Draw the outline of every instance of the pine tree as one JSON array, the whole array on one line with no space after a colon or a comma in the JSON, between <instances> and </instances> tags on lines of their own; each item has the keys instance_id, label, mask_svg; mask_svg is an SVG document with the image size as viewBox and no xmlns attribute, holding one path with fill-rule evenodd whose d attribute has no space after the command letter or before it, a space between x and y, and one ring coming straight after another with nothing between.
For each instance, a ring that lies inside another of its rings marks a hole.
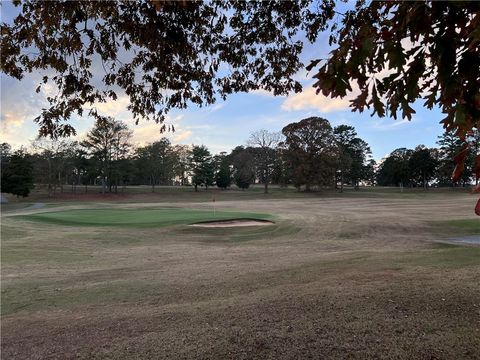
<instances>
[{"instance_id":1,"label":"pine tree","mask_svg":"<svg viewBox=\"0 0 480 360\"><path fill-rule=\"evenodd\" d=\"M33 165L27 153L23 150L18 150L4 163L2 163L1 188L1 192L10 193L18 196L26 197L29 195L30 191L34 186L33 181Z\"/></svg>"}]
</instances>

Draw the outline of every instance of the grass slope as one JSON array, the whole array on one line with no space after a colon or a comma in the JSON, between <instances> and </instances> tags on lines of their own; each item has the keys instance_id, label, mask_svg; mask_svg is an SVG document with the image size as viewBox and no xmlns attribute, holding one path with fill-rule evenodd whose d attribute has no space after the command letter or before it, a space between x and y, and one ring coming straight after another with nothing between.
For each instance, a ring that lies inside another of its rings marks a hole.
<instances>
[{"instance_id":1,"label":"grass slope","mask_svg":"<svg viewBox=\"0 0 480 360\"><path fill-rule=\"evenodd\" d=\"M362 192L333 196L290 192L265 195L257 193L227 191L216 197L219 206L230 216L252 217L265 213L275 214L276 224L271 226L233 229L201 229L185 226L163 226L170 224L207 220L180 214L191 211L213 216L202 203L194 210L196 199L211 197L211 192L165 193L161 195L142 194L131 198L132 203L81 202L57 202L49 213L35 213L50 220L26 221L19 216L33 211L28 209L2 213L1 244L2 285L1 300L2 323L1 346L2 358L27 359L37 358L122 359L345 359L479 359L480 247L455 245L438 242L449 237L476 232L478 220L472 216L476 199L468 194L437 194L432 191L422 197L372 192L363 197ZM105 226L106 216L78 210L78 206L115 213L113 226ZM60 226L58 215L78 226ZM151 202L162 201L153 205L155 210L146 210L146 202ZM174 203L180 208L167 210Z\"/></svg>"},{"instance_id":2,"label":"grass slope","mask_svg":"<svg viewBox=\"0 0 480 360\"><path fill-rule=\"evenodd\" d=\"M184 224L190 224L205 221L226 220L242 218L261 219L269 219L271 216L267 214L243 212L233 212L217 211L214 215L213 211L187 209L181 208L164 208L160 209L82 209L52 212L47 212L30 215L21 216L22 219L62 225L85 226L114 226L137 227L161 227Z\"/></svg>"}]
</instances>

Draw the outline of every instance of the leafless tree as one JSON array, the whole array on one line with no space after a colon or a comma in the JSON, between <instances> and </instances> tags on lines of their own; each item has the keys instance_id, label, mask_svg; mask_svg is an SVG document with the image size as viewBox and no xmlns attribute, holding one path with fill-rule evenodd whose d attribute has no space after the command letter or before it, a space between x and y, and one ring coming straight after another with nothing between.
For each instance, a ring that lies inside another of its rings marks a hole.
<instances>
[{"instance_id":1,"label":"leafless tree","mask_svg":"<svg viewBox=\"0 0 480 360\"><path fill-rule=\"evenodd\" d=\"M53 138L37 137L31 144L33 149L37 152L46 160L47 166L46 172L47 178L49 196L55 196L56 190L58 185L63 189L62 175L65 165L67 156L66 155L77 143L69 139L59 138Z\"/></svg>"},{"instance_id":2,"label":"leafless tree","mask_svg":"<svg viewBox=\"0 0 480 360\"><path fill-rule=\"evenodd\" d=\"M282 134L278 132L270 132L263 129L252 133L251 134L247 145L255 149L256 163L260 172L262 180L264 184L264 192L268 194L268 186L273 168L278 145L282 139Z\"/></svg>"}]
</instances>

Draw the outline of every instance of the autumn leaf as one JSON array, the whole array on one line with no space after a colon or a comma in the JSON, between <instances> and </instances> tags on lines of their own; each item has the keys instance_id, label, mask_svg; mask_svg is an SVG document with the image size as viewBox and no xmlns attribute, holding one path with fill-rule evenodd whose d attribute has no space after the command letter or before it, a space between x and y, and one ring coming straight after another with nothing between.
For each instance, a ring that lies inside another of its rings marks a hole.
<instances>
[{"instance_id":1,"label":"autumn leaf","mask_svg":"<svg viewBox=\"0 0 480 360\"><path fill-rule=\"evenodd\" d=\"M314 59L316 60L312 60L309 65L304 68L308 71L311 71L314 67L318 65L318 63L322 60L320 59Z\"/></svg>"},{"instance_id":2,"label":"autumn leaf","mask_svg":"<svg viewBox=\"0 0 480 360\"><path fill-rule=\"evenodd\" d=\"M367 103L368 90L365 90L361 92L361 94L354 99L350 101L352 105L352 109L358 111L362 112Z\"/></svg>"},{"instance_id":3,"label":"autumn leaf","mask_svg":"<svg viewBox=\"0 0 480 360\"><path fill-rule=\"evenodd\" d=\"M460 163L464 161L469 151L468 145L466 144L464 144L461 149L454 157L454 163L456 164Z\"/></svg>"},{"instance_id":4,"label":"autumn leaf","mask_svg":"<svg viewBox=\"0 0 480 360\"><path fill-rule=\"evenodd\" d=\"M375 85L372 90L372 99L370 103L373 104L374 111L372 115L376 113L377 113L379 117L381 117L385 116L385 109L383 104L378 96L378 95Z\"/></svg>"},{"instance_id":5,"label":"autumn leaf","mask_svg":"<svg viewBox=\"0 0 480 360\"><path fill-rule=\"evenodd\" d=\"M476 155L474 169L474 171L473 171L477 179L480 179L480 154L478 155Z\"/></svg>"}]
</instances>

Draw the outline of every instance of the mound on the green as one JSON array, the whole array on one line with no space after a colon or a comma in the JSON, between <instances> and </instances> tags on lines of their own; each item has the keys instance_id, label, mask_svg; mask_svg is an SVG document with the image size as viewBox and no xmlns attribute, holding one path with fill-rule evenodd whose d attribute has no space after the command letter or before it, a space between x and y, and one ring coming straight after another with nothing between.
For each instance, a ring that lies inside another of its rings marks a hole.
<instances>
[{"instance_id":1,"label":"mound on the green","mask_svg":"<svg viewBox=\"0 0 480 360\"><path fill-rule=\"evenodd\" d=\"M76 209L61 211L45 212L29 215L19 216L23 219L60 225L81 226L114 226L137 227L162 227L176 225L187 225L200 222L243 219L264 220L272 219L270 214L242 212L222 211L202 210L179 208L143 209L136 209Z\"/></svg>"}]
</instances>

